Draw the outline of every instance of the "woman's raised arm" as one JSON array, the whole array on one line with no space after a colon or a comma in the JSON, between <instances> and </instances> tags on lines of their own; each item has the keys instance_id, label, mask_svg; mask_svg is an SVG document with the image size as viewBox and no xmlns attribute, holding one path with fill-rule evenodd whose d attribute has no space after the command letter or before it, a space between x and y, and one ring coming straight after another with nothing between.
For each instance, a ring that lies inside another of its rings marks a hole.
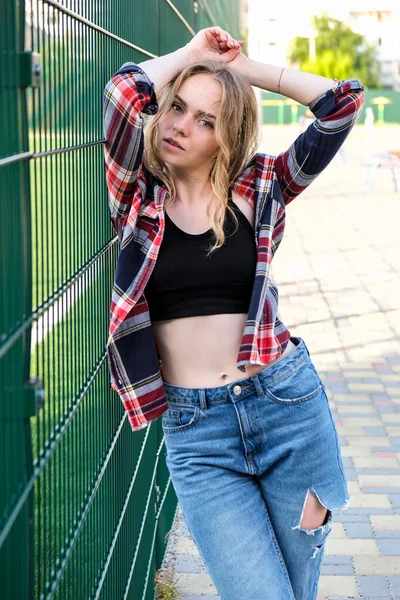
<instances>
[{"instance_id":1,"label":"woman's raised arm","mask_svg":"<svg viewBox=\"0 0 400 600\"><path fill-rule=\"evenodd\" d=\"M211 27L198 32L188 44L172 53L140 63L139 65L147 74L154 84L157 93L174 78L187 66L194 63L209 59L216 61L228 63L235 59L240 52L242 47L245 42L234 40L228 32L218 27Z\"/></svg>"},{"instance_id":2,"label":"woman's raised arm","mask_svg":"<svg viewBox=\"0 0 400 600\"><path fill-rule=\"evenodd\" d=\"M264 63L251 59L241 53L231 62L230 66L241 73L249 82L252 85L264 90L279 93L300 103L308 106L320 95L336 85L337 80L320 76L307 72Z\"/></svg>"},{"instance_id":3,"label":"woman's raised arm","mask_svg":"<svg viewBox=\"0 0 400 600\"><path fill-rule=\"evenodd\" d=\"M255 61L240 53L230 64L230 67L238 71L253 85L268 91L277 92L302 104L309 106L316 119L293 143L288 149L277 156L275 162L275 170L280 186L285 204L289 203L301 193L327 166L341 147L358 118L364 101L363 86L357 79L338 80L319 76L307 72L284 68Z\"/></svg>"}]
</instances>

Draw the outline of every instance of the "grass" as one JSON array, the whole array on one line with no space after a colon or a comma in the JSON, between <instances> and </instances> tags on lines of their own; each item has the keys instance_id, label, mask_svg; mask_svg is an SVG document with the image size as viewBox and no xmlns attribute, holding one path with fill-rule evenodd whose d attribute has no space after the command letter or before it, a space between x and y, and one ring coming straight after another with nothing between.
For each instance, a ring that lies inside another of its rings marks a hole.
<instances>
[{"instance_id":1,"label":"grass","mask_svg":"<svg viewBox=\"0 0 400 600\"><path fill-rule=\"evenodd\" d=\"M156 576L155 580L156 586L156 600L180 600L181 596L179 592L176 588L174 567L168 563L165 567L158 570Z\"/></svg>"}]
</instances>

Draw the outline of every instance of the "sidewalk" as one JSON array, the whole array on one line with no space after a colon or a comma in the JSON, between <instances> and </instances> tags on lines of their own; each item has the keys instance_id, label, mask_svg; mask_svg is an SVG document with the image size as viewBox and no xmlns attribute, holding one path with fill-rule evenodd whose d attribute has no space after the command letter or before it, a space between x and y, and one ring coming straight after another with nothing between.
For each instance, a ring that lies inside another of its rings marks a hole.
<instances>
[{"instance_id":1,"label":"sidewalk","mask_svg":"<svg viewBox=\"0 0 400 600\"><path fill-rule=\"evenodd\" d=\"M365 159L366 135L362 127L357 127L345 146L346 165L338 157L311 187L288 206L285 237L274 259L272 277L278 284L280 295L280 317L293 334L304 338L321 377L325 384L340 438L345 467L353 500L349 509L335 513L332 531L326 546L319 591L319 600L400 600L400 230L400 193L396 193L389 172L379 173L372 193L367 195L362 191L363 174L361 166ZM183 600L216 600L218 596L178 509L177 517L170 539L166 560L174 568L176 585ZM276 153L284 149L297 134L296 128L265 127L260 151ZM375 151L393 149L400 144L400 127L376 130Z\"/></svg>"}]
</instances>

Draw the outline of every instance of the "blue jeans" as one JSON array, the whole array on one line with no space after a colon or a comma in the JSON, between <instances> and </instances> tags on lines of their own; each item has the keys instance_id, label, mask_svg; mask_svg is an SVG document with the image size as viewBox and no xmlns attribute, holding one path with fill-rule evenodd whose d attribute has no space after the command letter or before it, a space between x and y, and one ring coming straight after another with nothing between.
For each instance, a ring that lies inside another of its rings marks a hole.
<instances>
[{"instance_id":1,"label":"blue jeans","mask_svg":"<svg viewBox=\"0 0 400 600\"><path fill-rule=\"evenodd\" d=\"M324 387L311 360L303 339L291 337L296 348L257 374L220 387L200 389L182 388L165 383L168 409L162 416L167 456L166 461L185 521L212 580L222 600L315 600L325 542L331 529L332 511L346 508L350 499L336 431ZM316 529L303 529L300 525L308 490L327 510L325 522Z\"/></svg>"}]
</instances>

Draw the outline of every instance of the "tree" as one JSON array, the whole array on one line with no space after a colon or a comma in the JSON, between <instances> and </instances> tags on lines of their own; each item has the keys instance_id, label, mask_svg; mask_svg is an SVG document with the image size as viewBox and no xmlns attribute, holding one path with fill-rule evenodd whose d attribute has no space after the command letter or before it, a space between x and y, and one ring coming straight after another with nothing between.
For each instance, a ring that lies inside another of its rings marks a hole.
<instances>
[{"instance_id":1,"label":"tree","mask_svg":"<svg viewBox=\"0 0 400 600\"><path fill-rule=\"evenodd\" d=\"M315 62L310 59L309 39L302 37L295 38L290 49L289 62L300 69L327 77L342 79L353 77L357 78L367 87L379 87L379 66L376 47L368 43L362 35L356 33L344 23L324 14L313 18L313 27L316 33L315 45L316 53Z\"/></svg>"}]
</instances>

